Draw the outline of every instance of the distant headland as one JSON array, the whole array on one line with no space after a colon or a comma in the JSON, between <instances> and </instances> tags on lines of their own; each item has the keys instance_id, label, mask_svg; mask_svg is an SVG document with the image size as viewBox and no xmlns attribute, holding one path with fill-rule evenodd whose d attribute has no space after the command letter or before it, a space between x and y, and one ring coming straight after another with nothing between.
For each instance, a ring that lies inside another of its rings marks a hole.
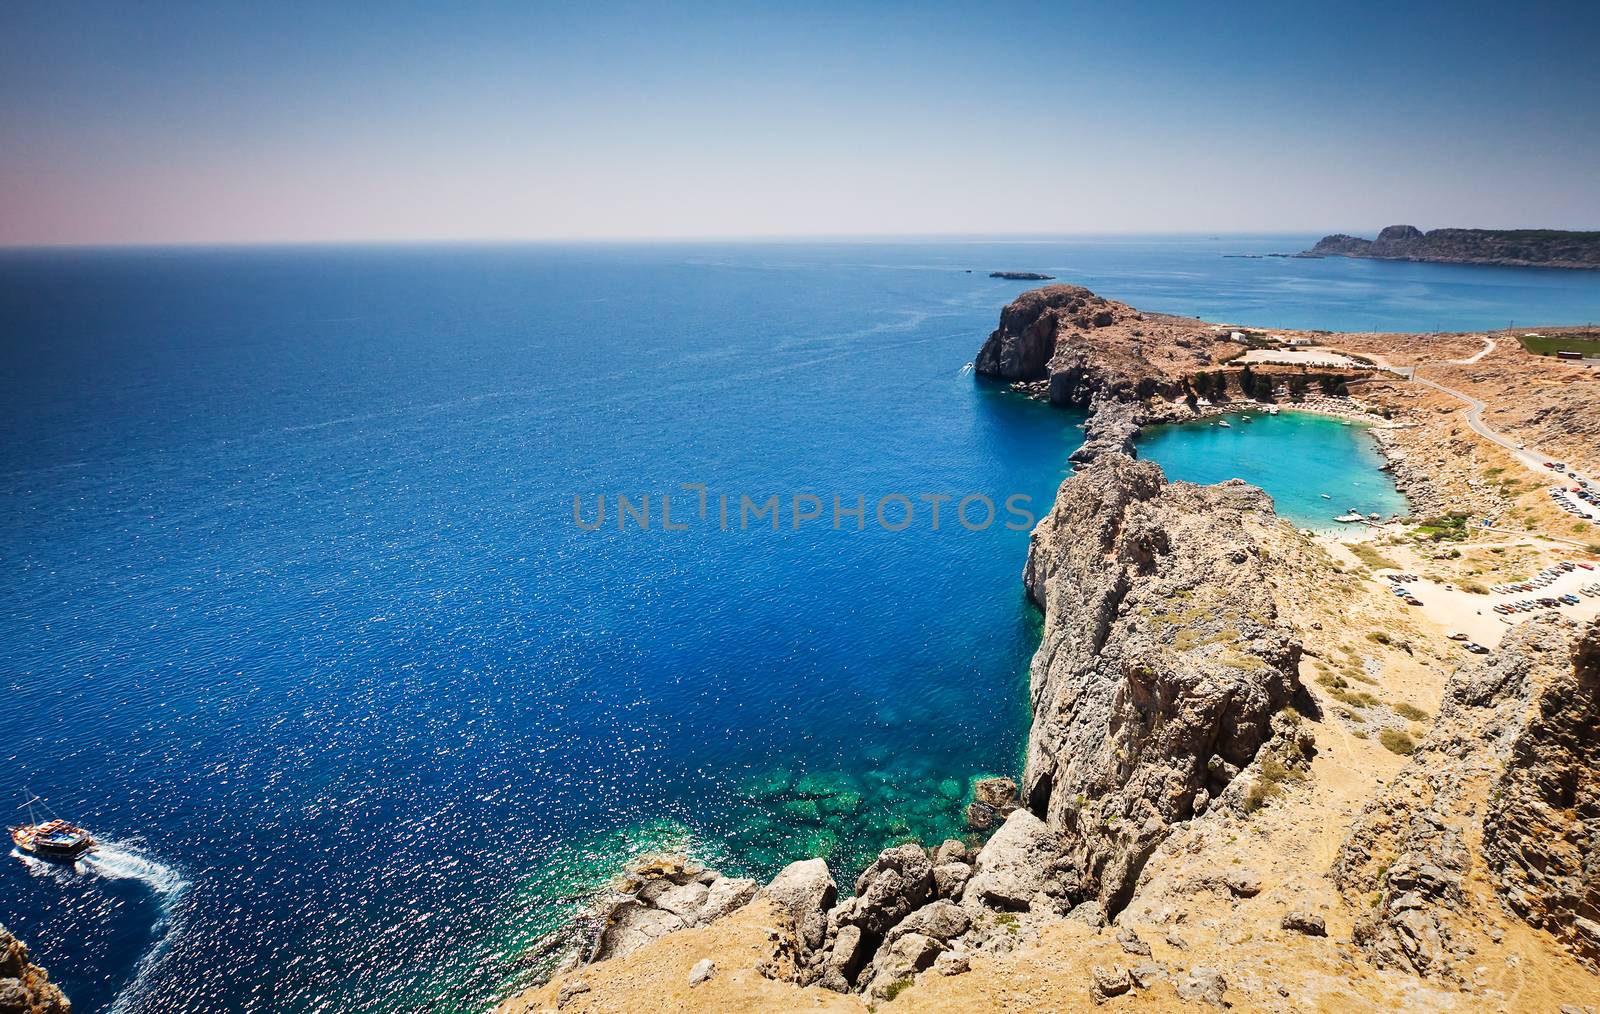
<instances>
[{"instance_id":1,"label":"distant headland","mask_svg":"<svg viewBox=\"0 0 1600 1014\"><path fill-rule=\"evenodd\" d=\"M1497 230L1445 228L1424 232L1410 225L1391 225L1381 231L1375 241L1339 233L1325 237L1303 255L1328 256L1470 264L1581 269L1600 269L1600 232L1533 229Z\"/></svg>"},{"instance_id":2,"label":"distant headland","mask_svg":"<svg viewBox=\"0 0 1600 1014\"><path fill-rule=\"evenodd\" d=\"M995 271L990 273L989 277L1011 280L1030 281L1036 281L1053 280L1055 276L1031 272L1009 271Z\"/></svg>"}]
</instances>

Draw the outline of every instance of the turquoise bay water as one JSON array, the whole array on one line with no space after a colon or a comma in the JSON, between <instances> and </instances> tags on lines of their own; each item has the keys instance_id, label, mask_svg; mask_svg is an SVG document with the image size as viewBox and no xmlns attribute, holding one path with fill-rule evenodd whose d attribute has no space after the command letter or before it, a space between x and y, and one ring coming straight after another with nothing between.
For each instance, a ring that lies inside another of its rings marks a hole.
<instances>
[{"instance_id":1,"label":"turquoise bay water","mask_svg":"<svg viewBox=\"0 0 1600 1014\"><path fill-rule=\"evenodd\" d=\"M1304 412L1284 411L1275 416L1257 412L1230 413L1227 428L1211 420L1148 428L1138 438L1138 454L1160 464L1169 477L1205 484L1241 477L1271 493L1276 511L1299 526L1327 532L1342 527L1331 519L1353 508L1364 514L1403 515L1408 508L1387 474L1381 471L1383 461L1365 426Z\"/></svg>"},{"instance_id":2,"label":"turquoise bay water","mask_svg":"<svg viewBox=\"0 0 1600 1014\"><path fill-rule=\"evenodd\" d=\"M1222 259L1221 253L1301 249L1315 237L1198 240L0 252L0 648L8 706L0 720L6 769L112 843L94 868L75 875L10 860L0 864L0 920L29 939L82 1011L479 1010L528 973L517 956L621 855L653 845L687 846L756 876L807 854L826 854L843 876L884 843L951 832L971 775L1017 768L1027 721L1024 674L1038 631L1019 584L1027 532L917 524L900 533L809 525L741 532L700 524L676 533L584 531L572 523L572 496L678 494L683 482L748 496L1027 495L1044 510L1079 438L1077 420L962 374L1005 303L1026 285L986 278L993 268L1043 270L1149 308L1269 325L1399 329L1594 318L1600 291L1594 275L1353 262ZM1361 433L1284 417L1254 434L1152 434L1144 450L1187 479L1215 467L1263 482L1294 517L1296 497L1332 486L1337 511L1370 475Z\"/></svg>"}]
</instances>

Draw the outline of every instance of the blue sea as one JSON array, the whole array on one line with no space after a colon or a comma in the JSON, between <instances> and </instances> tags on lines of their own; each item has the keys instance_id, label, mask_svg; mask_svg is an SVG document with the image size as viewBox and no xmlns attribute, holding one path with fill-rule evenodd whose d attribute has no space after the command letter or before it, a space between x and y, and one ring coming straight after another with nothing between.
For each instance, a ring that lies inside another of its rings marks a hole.
<instances>
[{"instance_id":1,"label":"blue sea","mask_svg":"<svg viewBox=\"0 0 1600 1014\"><path fill-rule=\"evenodd\" d=\"M0 718L1 787L36 791L105 840L99 857L77 873L0 856L0 921L26 938L81 1011L479 1011L538 972L538 941L627 853L686 847L732 871L762 875L805 855L827 855L842 878L883 844L955 834L972 776L1018 771L1027 722L1026 669L1039 632L1018 580L1029 535L1005 501L1042 514L1066 472L1081 418L1026 401L963 370L1022 283L987 278L990 269L1041 270L1146 308L1241 323L1337 329L1431 329L1596 319L1600 273L1221 256L1302 249L1314 236L1059 241L0 251L0 649L7 706ZM1361 429L1286 415L1229 431L1184 428L1148 438L1145 451L1183 478L1260 482L1302 524L1350 506L1397 504ZM777 495L780 520L739 524L741 497L759 508Z\"/></svg>"}]
</instances>

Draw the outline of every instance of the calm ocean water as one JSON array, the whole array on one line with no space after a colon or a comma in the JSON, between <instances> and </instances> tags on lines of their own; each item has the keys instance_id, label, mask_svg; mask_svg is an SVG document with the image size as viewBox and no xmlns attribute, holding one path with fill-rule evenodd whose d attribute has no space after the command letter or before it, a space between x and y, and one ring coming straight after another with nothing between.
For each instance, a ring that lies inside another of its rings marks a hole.
<instances>
[{"instance_id":1,"label":"calm ocean water","mask_svg":"<svg viewBox=\"0 0 1600 1014\"><path fill-rule=\"evenodd\" d=\"M1004 303L1026 285L985 278L995 268L1043 270L1148 308L1265 325L1412 329L1600 317L1600 275L1359 262L1222 259L1220 253L1300 249L1302 238L1066 242L0 252L0 561L0 647L8 706L0 717L1 787L30 786L111 843L91 869L75 875L9 858L0 868L0 920L27 938L82 1011L478 1010L529 974L517 957L629 849L684 845L754 875L808 854L828 854L842 873L886 842L954 832L969 776L1017 769L1026 723L1025 670L1038 630L1019 583L1027 532L915 523L904 532L834 530L830 522L728 533L702 521L681 532L582 531L572 521L572 496L654 496L674 492L674 517L693 513L687 482L720 493L831 498L1022 493L1044 511L1078 438L1077 421L962 374ZM1153 436L1146 450L1185 478L1259 480L1298 521L1318 522L1353 496L1392 497L1359 430L1284 417L1227 432L1209 428Z\"/></svg>"}]
</instances>

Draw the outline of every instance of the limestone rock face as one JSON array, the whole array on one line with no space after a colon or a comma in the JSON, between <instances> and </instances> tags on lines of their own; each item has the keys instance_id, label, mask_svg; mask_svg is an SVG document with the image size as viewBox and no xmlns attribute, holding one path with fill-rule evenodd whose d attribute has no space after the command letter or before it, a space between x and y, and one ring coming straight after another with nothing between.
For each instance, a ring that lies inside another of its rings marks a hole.
<instances>
[{"instance_id":1,"label":"limestone rock face","mask_svg":"<svg viewBox=\"0 0 1600 1014\"><path fill-rule=\"evenodd\" d=\"M1107 306L1107 302L1081 286L1054 285L1025 292L1003 310L998 327L989 337L975 362L976 372L1012 381L1033 379L1044 375L1046 366L1055 352L1058 327L1063 318L1092 320Z\"/></svg>"},{"instance_id":2,"label":"limestone rock face","mask_svg":"<svg viewBox=\"0 0 1600 1014\"><path fill-rule=\"evenodd\" d=\"M1367 805L1342 847L1331 874L1342 891L1368 913L1356 924L1354 938L1373 963L1455 983L1467 982L1487 913L1476 910L1464 886L1474 867L1469 841L1481 839L1483 859L1505 904L1534 925L1550 930L1578 956L1593 962L1598 876L1587 857L1600 824L1594 765L1600 758L1596 658L1600 625L1581 632L1569 621L1551 614L1513 627L1497 652L1464 666L1449 679L1437 722L1400 773ZM1470 801L1484 796L1490 799L1486 817Z\"/></svg>"},{"instance_id":3,"label":"limestone rock face","mask_svg":"<svg viewBox=\"0 0 1600 1014\"><path fill-rule=\"evenodd\" d=\"M1594 853L1600 838L1600 624L1591 624L1577 642L1570 668L1564 668L1535 697L1528 722L1510 746L1510 757L1489 802L1483 836L1485 860L1495 872L1498 891L1509 907L1531 924L1553 933L1570 951L1589 962L1600 963L1600 864Z\"/></svg>"},{"instance_id":4,"label":"limestone rock face","mask_svg":"<svg viewBox=\"0 0 1600 1014\"><path fill-rule=\"evenodd\" d=\"M1240 481L1205 487L1168 482L1157 465L1112 454L1097 458L1063 483L1054 508L1034 531L1024 578L1028 593L1045 612L1043 638L1031 666L1032 727L1022 789L1026 806L1061 843L1072 901L1095 900L1112 916L1125 904L1145 861L1175 823L1194 817L1197 798L1217 799L1274 734L1272 720L1298 690L1299 643L1278 619L1266 577L1260 525L1273 524L1270 498ZM981 855L966 897L990 892Z\"/></svg>"},{"instance_id":5,"label":"limestone rock face","mask_svg":"<svg viewBox=\"0 0 1600 1014\"><path fill-rule=\"evenodd\" d=\"M979 852L963 895L964 900L992 908L1015 911L1028 909L1038 895L1053 895L1064 899L1067 887L1062 878L1067 868L1061 838L1029 811L1019 809L1010 815L1000 829Z\"/></svg>"},{"instance_id":6,"label":"limestone rock face","mask_svg":"<svg viewBox=\"0 0 1600 1014\"><path fill-rule=\"evenodd\" d=\"M4 927L0 925L0 1010L8 1014L70 1014L71 1005L59 988L50 981L46 971L32 962L28 948Z\"/></svg>"}]
</instances>

